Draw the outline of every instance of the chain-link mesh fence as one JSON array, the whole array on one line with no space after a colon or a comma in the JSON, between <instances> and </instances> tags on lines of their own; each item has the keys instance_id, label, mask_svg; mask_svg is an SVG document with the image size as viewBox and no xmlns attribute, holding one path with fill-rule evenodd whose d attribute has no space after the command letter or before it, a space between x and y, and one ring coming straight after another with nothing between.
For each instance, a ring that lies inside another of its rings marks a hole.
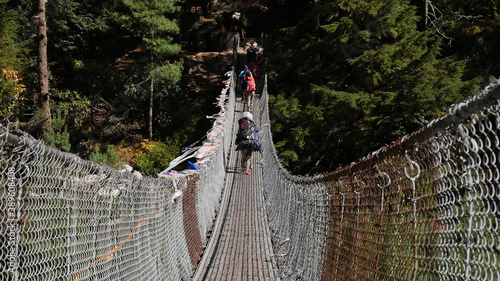
<instances>
[{"instance_id":1,"label":"chain-link mesh fence","mask_svg":"<svg viewBox=\"0 0 500 281\"><path fill-rule=\"evenodd\" d=\"M331 173L313 178L291 176L281 165L271 141L266 90L261 100L260 111L265 162L263 189L266 200L266 211L274 238L273 243L281 277L287 280L500 280L500 237L499 233L500 203L499 139L500 121L500 86L496 81L472 98L451 108L450 113L394 143L370 154L357 162Z\"/></svg>"},{"instance_id":2,"label":"chain-link mesh fence","mask_svg":"<svg viewBox=\"0 0 500 281\"><path fill-rule=\"evenodd\" d=\"M2 127L3 143L0 164L2 172L1 207L3 214L1 221L1 260L9 262L3 266L1 280L157 280L166 274L179 278L190 277L192 266L187 253L187 242L182 232L182 200L175 204L171 200L173 191L172 182L147 178L142 179L131 173L121 173L108 167L96 165L72 155L54 150L19 131L8 131ZM8 135L14 133L19 136L15 146L5 145ZM181 265L177 266L156 267L157 262ZM169 236L176 241L164 239Z\"/></svg>"},{"instance_id":3,"label":"chain-link mesh fence","mask_svg":"<svg viewBox=\"0 0 500 281\"><path fill-rule=\"evenodd\" d=\"M139 173L116 170L104 165L98 165L73 155L52 149L18 129L0 126L0 253L1 267L0 280L186 280L190 280L206 242L207 233L217 212L224 178L226 161L229 151L227 147L231 140L230 134L233 122L235 95L232 79L229 79L219 99L221 110L217 116L207 141L216 149L207 152L199 165L202 170L189 176L170 179L144 177Z\"/></svg>"},{"instance_id":4,"label":"chain-link mesh fence","mask_svg":"<svg viewBox=\"0 0 500 281\"><path fill-rule=\"evenodd\" d=\"M500 86L495 82L469 100L454 106L446 116L386 147L369 155L362 160L326 176L330 203L330 213L323 280L500 280L499 265L500 236L498 231L500 199L499 186L500 172L498 168L500 117Z\"/></svg>"},{"instance_id":5,"label":"chain-link mesh fence","mask_svg":"<svg viewBox=\"0 0 500 281\"><path fill-rule=\"evenodd\" d=\"M262 188L264 195L267 216L272 236L274 254L279 270L279 276L284 280L319 280L321 275L321 269L323 265L323 255L326 239L326 225L329 219L328 195L326 191L326 183L319 176L314 178L293 176L283 167L273 145L268 107L267 78L258 104L259 112L253 114L259 127L264 161Z\"/></svg>"}]
</instances>

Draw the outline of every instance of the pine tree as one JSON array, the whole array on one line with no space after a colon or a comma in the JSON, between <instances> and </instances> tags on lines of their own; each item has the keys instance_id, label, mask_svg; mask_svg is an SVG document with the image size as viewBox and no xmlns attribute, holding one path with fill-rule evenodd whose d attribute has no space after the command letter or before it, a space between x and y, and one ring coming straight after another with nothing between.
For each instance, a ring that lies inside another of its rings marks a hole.
<instances>
[{"instance_id":1,"label":"pine tree","mask_svg":"<svg viewBox=\"0 0 500 281\"><path fill-rule=\"evenodd\" d=\"M297 26L296 31L287 37L279 47L278 55L280 59L277 63L281 73L270 76L280 94L271 101L278 105L291 100L290 110L274 115L283 120L277 128L277 136L281 138L281 155L290 161L297 160L295 172L307 173L327 170L346 164L387 143L424 125L433 118L441 115L448 106L474 92L477 81L463 81L462 77L465 67L465 61L450 57L444 58L440 56L442 42L427 31L419 29L420 18L415 7L405 0L387 1L372 1L355 0L351 1L324 1L311 7L301 23Z\"/></svg>"},{"instance_id":2,"label":"pine tree","mask_svg":"<svg viewBox=\"0 0 500 281\"><path fill-rule=\"evenodd\" d=\"M148 135L151 140L153 136L153 104L155 91L155 87L163 85L170 85L175 84L180 81L182 69L182 65L180 61L175 61L173 55L178 54L180 50L180 45L174 42L174 35L179 34L179 26L177 22L173 17L174 13L178 11L177 0L121 0L125 7L125 9L117 15L120 23L136 37L141 39L149 53L149 90Z\"/></svg>"}]
</instances>

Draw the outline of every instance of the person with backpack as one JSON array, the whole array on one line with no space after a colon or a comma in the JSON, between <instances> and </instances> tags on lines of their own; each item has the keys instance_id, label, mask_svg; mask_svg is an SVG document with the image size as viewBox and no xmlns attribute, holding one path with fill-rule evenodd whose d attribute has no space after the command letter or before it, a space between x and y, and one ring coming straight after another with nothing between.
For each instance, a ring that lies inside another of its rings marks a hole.
<instances>
[{"instance_id":1,"label":"person with backpack","mask_svg":"<svg viewBox=\"0 0 500 281\"><path fill-rule=\"evenodd\" d=\"M242 97L243 99L246 97L248 82L247 84L248 78L249 77L253 77L253 76L249 69L247 65L245 65L244 68L244 70L240 72L239 77L241 80L241 87Z\"/></svg>"},{"instance_id":2,"label":"person with backpack","mask_svg":"<svg viewBox=\"0 0 500 281\"><path fill-rule=\"evenodd\" d=\"M247 17L246 19L245 15L240 14L238 18L238 28L241 39L245 40L245 33L246 35L245 29L247 25Z\"/></svg>"},{"instance_id":3,"label":"person with backpack","mask_svg":"<svg viewBox=\"0 0 500 281\"><path fill-rule=\"evenodd\" d=\"M251 72L253 77L256 78L259 74L259 69L258 65L254 62L250 62L248 65L248 67L250 71Z\"/></svg>"},{"instance_id":4,"label":"person with backpack","mask_svg":"<svg viewBox=\"0 0 500 281\"><path fill-rule=\"evenodd\" d=\"M235 144L237 145L236 150L241 152L241 165L243 173L250 174L250 170L252 167L250 164L252 152L257 151L261 151L261 145L259 142L258 134L258 130L256 126L253 121L253 115L249 112L244 112L242 118L238 120L239 126Z\"/></svg>"},{"instance_id":5,"label":"person with backpack","mask_svg":"<svg viewBox=\"0 0 500 281\"><path fill-rule=\"evenodd\" d=\"M247 79L247 89L246 94L247 110L251 110L253 106L253 102L254 100L256 87L255 83L255 79L251 76L248 76Z\"/></svg>"},{"instance_id":6,"label":"person with backpack","mask_svg":"<svg viewBox=\"0 0 500 281\"><path fill-rule=\"evenodd\" d=\"M250 47L247 51L247 64L249 64L251 62L255 62L255 63L257 62L257 58L255 49L252 47Z\"/></svg>"}]
</instances>

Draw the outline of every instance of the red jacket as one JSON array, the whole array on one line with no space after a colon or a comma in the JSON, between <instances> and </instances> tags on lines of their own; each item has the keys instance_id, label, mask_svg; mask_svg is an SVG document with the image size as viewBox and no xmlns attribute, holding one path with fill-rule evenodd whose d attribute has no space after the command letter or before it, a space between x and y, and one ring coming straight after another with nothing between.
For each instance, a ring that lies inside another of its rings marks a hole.
<instances>
[{"instance_id":1,"label":"red jacket","mask_svg":"<svg viewBox=\"0 0 500 281\"><path fill-rule=\"evenodd\" d=\"M250 70L254 77L258 76L259 72L259 68L257 64L254 62L250 62L248 65L248 69Z\"/></svg>"}]
</instances>

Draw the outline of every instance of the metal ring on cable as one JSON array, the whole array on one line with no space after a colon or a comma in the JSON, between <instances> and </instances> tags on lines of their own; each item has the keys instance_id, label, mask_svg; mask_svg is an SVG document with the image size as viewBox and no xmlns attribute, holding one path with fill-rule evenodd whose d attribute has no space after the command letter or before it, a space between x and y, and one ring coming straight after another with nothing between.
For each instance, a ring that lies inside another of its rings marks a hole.
<instances>
[{"instance_id":1,"label":"metal ring on cable","mask_svg":"<svg viewBox=\"0 0 500 281\"><path fill-rule=\"evenodd\" d=\"M404 172L407 178L408 178L413 181L415 181L420 175L420 167L416 161L410 160L410 165L415 165L417 170L417 174L413 177L408 174L407 168L405 165L404 169Z\"/></svg>"},{"instance_id":2,"label":"metal ring on cable","mask_svg":"<svg viewBox=\"0 0 500 281\"><path fill-rule=\"evenodd\" d=\"M379 175L381 176L385 176L387 179L386 185L382 186L379 184L376 185L381 189L383 189L389 186L392 182L391 178L390 177L386 172L381 172L379 169Z\"/></svg>"}]
</instances>

